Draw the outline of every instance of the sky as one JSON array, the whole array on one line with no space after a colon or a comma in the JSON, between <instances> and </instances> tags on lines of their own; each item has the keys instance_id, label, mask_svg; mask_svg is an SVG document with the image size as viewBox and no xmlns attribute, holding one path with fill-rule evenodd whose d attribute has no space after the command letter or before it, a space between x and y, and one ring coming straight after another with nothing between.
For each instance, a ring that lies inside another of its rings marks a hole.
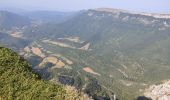
<instances>
[{"instance_id":1,"label":"sky","mask_svg":"<svg viewBox=\"0 0 170 100\"><path fill-rule=\"evenodd\" d=\"M0 0L0 8L14 8L26 10L48 10L65 11L76 11L86 9L103 8L114 8L127 10L140 12L159 13L170 13L170 0Z\"/></svg>"}]
</instances>

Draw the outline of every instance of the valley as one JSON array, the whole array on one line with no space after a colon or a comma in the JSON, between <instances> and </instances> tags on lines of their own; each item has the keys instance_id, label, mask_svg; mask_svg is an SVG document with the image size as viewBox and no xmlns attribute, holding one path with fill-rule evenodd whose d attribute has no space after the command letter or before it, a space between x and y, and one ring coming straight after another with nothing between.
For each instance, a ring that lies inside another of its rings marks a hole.
<instances>
[{"instance_id":1,"label":"valley","mask_svg":"<svg viewBox=\"0 0 170 100\"><path fill-rule=\"evenodd\" d=\"M151 97L152 93L145 95L145 90L154 84L157 84L164 80L170 80L170 43L169 45L170 37L170 18L166 16L154 14L156 15L148 14L134 13L127 11L115 9L110 9L105 8L101 9L92 9L66 15L59 13L59 17L61 21L54 19L53 21L49 21L45 18L40 18L43 12L39 15L33 16L33 14L21 14L30 20L30 23L19 26L11 24L7 26L1 24L0 29L0 44L11 48L19 53L31 64L33 69L40 74L43 79L55 82L60 82L61 84L73 86L77 89L86 93L94 99L99 100L111 100L116 94L117 100L131 100L136 99L140 96ZM57 17L57 14L54 15L48 14L53 18ZM2 18L0 12L0 24ZM17 26L17 31L13 28L15 26ZM37 19L41 20L40 24ZM22 15L17 17L23 17Z\"/></svg>"}]
</instances>

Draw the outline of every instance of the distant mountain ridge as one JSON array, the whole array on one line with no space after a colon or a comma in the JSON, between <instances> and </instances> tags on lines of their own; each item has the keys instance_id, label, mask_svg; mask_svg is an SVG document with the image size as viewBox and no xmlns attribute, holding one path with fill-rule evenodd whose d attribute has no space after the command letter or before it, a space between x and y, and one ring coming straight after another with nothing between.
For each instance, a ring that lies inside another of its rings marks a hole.
<instances>
[{"instance_id":1,"label":"distant mountain ridge","mask_svg":"<svg viewBox=\"0 0 170 100\"><path fill-rule=\"evenodd\" d=\"M131 11L119 9L107 8L98 8L94 10L99 11L103 11L112 13L116 13L121 12L125 13L138 14L142 15L151 16L157 18L168 18L169 19L170 18L170 14L166 14L152 13L138 12Z\"/></svg>"},{"instance_id":2,"label":"distant mountain ridge","mask_svg":"<svg viewBox=\"0 0 170 100\"><path fill-rule=\"evenodd\" d=\"M27 17L23 16L13 13L6 11L0 11L0 28L1 30L6 29L8 30L12 28L19 27L20 27L20 28L31 24L31 19L30 19Z\"/></svg>"},{"instance_id":3,"label":"distant mountain ridge","mask_svg":"<svg viewBox=\"0 0 170 100\"><path fill-rule=\"evenodd\" d=\"M134 24L150 26L156 27L160 29L160 30L164 30L166 28L170 27L170 20L166 18L156 18L152 16L137 14L127 12L129 11L110 9L102 9L92 10L83 11L69 20L63 23L60 23L59 25L55 23L50 23L41 25L38 29L33 32L37 34L37 37L42 37L44 33L50 35L48 34L55 35L60 35L60 36L68 34L75 34L80 35L84 33L81 33L77 32L71 33L69 33L69 29L73 29L72 30L77 27L84 25L85 27L85 28L89 26L85 26L85 24L93 23L95 24L97 23L100 24L92 27L96 27L96 31L92 32L93 33L97 31L97 28L100 26L102 30L103 28L101 25L103 23L107 26L103 26L105 27L111 25L109 24L123 23L127 24L130 23L134 25ZM64 31L62 30L66 28L63 27L67 27L68 31L66 30L68 32L63 33ZM83 36L83 38L86 37L88 37L93 34L90 34L86 36ZM26 32L26 35L30 35L33 33L27 34ZM106 23L105 22L107 21L111 21L110 22ZM48 29L47 31L45 27L48 27ZM89 29L88 31L94 31L90 29ZM73 23L78 23L76 24L71 24ZM55 32L56 32L57 30L57 33L52 33ZM58 30L60 31L62 32L58 32ZM84 21L87 20L87 22ZM40 31L42 32L37 32ZM86 31L83 32L85 33ZM91 23L90 21L91 19ZM82 26L81 28L83 28ZM100 22L101 21L103 22Z\"/></svg>"},{"instance_id":4,"label":"distant mountain ridge","mask_svg":"<svg viewBox=\"0 0 170 100\"><path fill-rule=\"evenodd\" d=\"M66 12L52 11L29 11L31 12L20 13L23 14L25 16L26 16L34 20L38 20L44 22L54 22L58 23L71 18L77 13L75 12Z\"/></svg>"}]
</instances>

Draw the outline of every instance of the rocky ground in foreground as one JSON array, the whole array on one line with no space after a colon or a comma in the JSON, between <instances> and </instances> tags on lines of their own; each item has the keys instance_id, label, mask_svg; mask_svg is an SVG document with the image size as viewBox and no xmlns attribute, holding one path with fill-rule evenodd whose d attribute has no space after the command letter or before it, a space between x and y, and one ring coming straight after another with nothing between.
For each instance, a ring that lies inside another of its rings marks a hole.
<instances>
[{"instance_id":1,"label":"rocky ground in foreground","mask_svg":"<svg viewBox=\"0 0 170 100\"><path fill-rule=\"evenodd\" d=\"M150 88L145 90L147 91L143 94L146 96L152 98L152 100L170 100L170 80L167 81L162 84L158 85L153 85L149 87Z\"/></svg>"}]
</instances>

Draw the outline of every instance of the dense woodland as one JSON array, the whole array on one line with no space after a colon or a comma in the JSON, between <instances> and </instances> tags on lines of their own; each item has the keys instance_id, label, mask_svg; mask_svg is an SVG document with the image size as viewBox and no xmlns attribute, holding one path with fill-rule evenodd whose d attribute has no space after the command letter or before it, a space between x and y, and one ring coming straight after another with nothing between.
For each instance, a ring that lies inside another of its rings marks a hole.
<instances>
[{"instance_id":1,"label":"dense woodland","mask_svg":"<svg viewBox=\"0 0 170 100\"><path fill-rule=\"evenodd\" d=\"M68 87L57 84L53 84L49 82L41 80L41 78L38 74L33 71L32 70L31 65L27 64L29 63L21 57L16 53L9 49L2 47L0 47L0 95L1 99L8 100L13 100L17 99L18 100L37 100L35 99L43 100L49 99L62 100L80 100L84 98L74 89L73 90L70 86L70 90Z\"/></svg>"}]
</instances>

